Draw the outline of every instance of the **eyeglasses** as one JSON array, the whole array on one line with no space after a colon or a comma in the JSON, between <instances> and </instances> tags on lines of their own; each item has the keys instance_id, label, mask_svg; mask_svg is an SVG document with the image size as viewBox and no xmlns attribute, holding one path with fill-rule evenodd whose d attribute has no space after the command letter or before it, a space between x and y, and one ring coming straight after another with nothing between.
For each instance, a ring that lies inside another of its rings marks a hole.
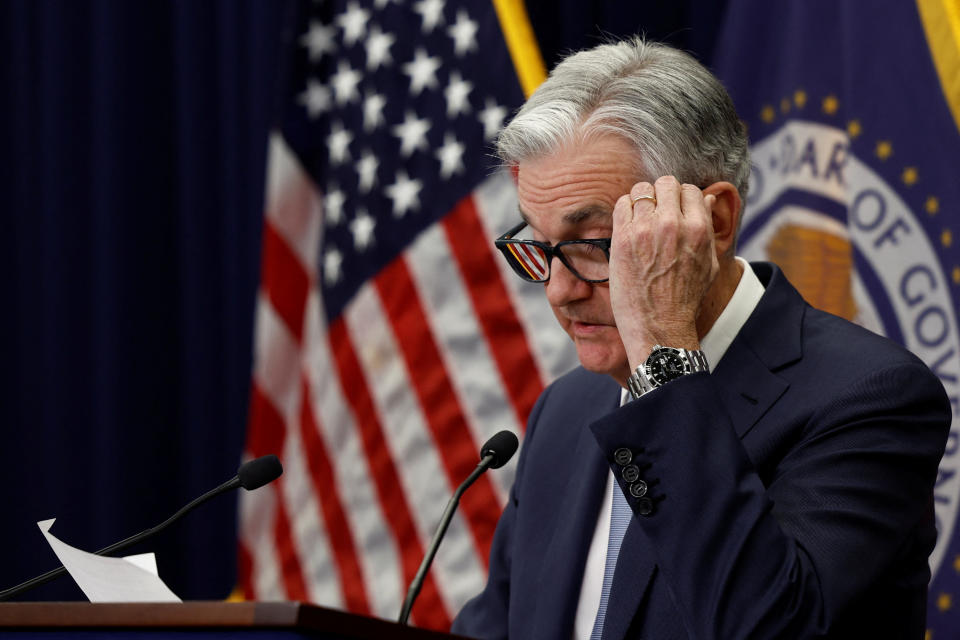
<instances>
[{"instance_id":1,"label":"eyeglasses","mask_svg":"<svg viewBox=\"0 0 960 640\"><path fill-rule=\"evenodd\" d=\"M517 275L528 282L543 283L549 280L552 260L555 256L577 277L589 283L601 283L609 280L609 251L611 243L611 238L583 239L559 242L555 245L528 239L516 239L515 237L527 224L522 222L495 240L495 245L502 253L511 267Z\"/></svg>"}]
</instances>

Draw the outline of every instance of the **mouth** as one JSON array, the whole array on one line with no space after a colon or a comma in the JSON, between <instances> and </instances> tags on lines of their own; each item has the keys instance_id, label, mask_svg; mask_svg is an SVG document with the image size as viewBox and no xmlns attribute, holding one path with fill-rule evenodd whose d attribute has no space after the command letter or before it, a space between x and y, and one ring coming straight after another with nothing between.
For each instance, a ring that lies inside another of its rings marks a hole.
<instances>
[{"instance_id":1,"label":"mouth","mask_svg":"<svg viewBox=\"0 0 960 640\"><path fill-rule=\"evenodd\" d=\"M594 334L610 327L606 324L588 322L577 320L572 320L570 325L572 332L576 335L581 335L586 336Z\"/></svg>"}]
</instances>

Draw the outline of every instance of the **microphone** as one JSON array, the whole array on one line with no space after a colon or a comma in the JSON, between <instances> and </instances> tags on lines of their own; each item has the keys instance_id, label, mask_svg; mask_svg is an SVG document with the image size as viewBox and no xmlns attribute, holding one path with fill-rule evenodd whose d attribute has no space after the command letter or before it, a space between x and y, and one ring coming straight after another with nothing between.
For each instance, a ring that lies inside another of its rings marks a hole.
<instances>
[{"instance_id":1,"label":"microphone","mask_svg":"<svg viewBox=\"0 0 960 640\"><path fill-rule=\"evenodd\" d=\"M282 465L276 455L270 454L247 462L240 466L234 479L229 480L228 484L236 480L241 487L248 491L257 489L277 479L283 472ZM232 485L231 489L237 487Z\"/></svg>"},{"instance_id":2,"label":"microphone","mask_svg":"<svg viewBox=\"0 0 960 640\"><path fill-rule=\"evenodd\" d=\"M416 574L408 589L398 620L400 624L406 625L413 605L421 589L425 578L461 498L464 492L489 468L500 468L514 455L519 445L516 435L504 429L491 437L481 448L481 461L473 471L456 490L448 502L439 524Z\"/></svg>"},{"instance_id":3,"label":"microphone","mask_svg":"<svg viewBox=\"0 0 960 640\"><path fill-rule=\"evenodd\" d=\"M160 532L200 505L220 494L242 487L246 490L254 490L277 479L283 472L282 466L277 456L271 454L247 462L241 465L234 477L190 502L162 523L95 552L95 555L105 555L125 549ZM51 581L67 572L61 565L57 568L11 588L0 592L0 601L5 601L28 590Z\"/></svg>"},{"instance_id":4,"label":"microphone","mask_svg":"<svg viewBox=\"0 0 960 640\"><path fill-rule=\"evenodd\" d=\"M518 447L519 444L517 436L510 431L504 430L497 433L488 440L481 448L481 465L483 465L485 460L489 457L490 461L486 468L496 469L503 466L512 458Z\"/></svg>"}]
</instances>

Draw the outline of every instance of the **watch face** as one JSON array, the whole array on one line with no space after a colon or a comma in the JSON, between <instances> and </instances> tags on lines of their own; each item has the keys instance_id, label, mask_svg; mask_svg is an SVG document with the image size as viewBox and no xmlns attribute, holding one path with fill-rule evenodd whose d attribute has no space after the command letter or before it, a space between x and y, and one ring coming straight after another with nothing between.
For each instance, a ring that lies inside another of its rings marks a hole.
<instances>
[{"instance_id":1,"label":"watch face","mask_svg":"<svg viewBox=\"0 0 960 640\"><path fill-rule=\"evenodd\" d=\"M652 355L647 361L647 365L648 377L658 386L665 384L670 381L684 375L685 371L685 361L680 355L672 351L661 349Z\"/></svg>"}]
</instances>

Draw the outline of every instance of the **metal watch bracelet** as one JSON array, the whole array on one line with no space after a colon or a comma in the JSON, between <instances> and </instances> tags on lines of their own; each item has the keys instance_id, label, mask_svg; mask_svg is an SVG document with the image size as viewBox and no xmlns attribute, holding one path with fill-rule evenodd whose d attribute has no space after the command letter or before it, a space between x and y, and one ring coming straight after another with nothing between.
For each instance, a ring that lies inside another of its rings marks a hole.
<instances>
[{"instance_id":1,"label":"metal watch bracelet","mask_svg":"<svg viewBox=\"0 0 960 640\"><path fill-rule=\"evenodd\" d=\"M665 350L670 351L680 356L684 361L684 370L681 376L701 372L709 372L709 365L702 350L690 350L656 345L647 360L639 366L628 378L628 388L633 398L638 399L645 394L661 385L657 384L649 378L646 370L650 358L659 351Z\"/></svg>"}]
</instances>

